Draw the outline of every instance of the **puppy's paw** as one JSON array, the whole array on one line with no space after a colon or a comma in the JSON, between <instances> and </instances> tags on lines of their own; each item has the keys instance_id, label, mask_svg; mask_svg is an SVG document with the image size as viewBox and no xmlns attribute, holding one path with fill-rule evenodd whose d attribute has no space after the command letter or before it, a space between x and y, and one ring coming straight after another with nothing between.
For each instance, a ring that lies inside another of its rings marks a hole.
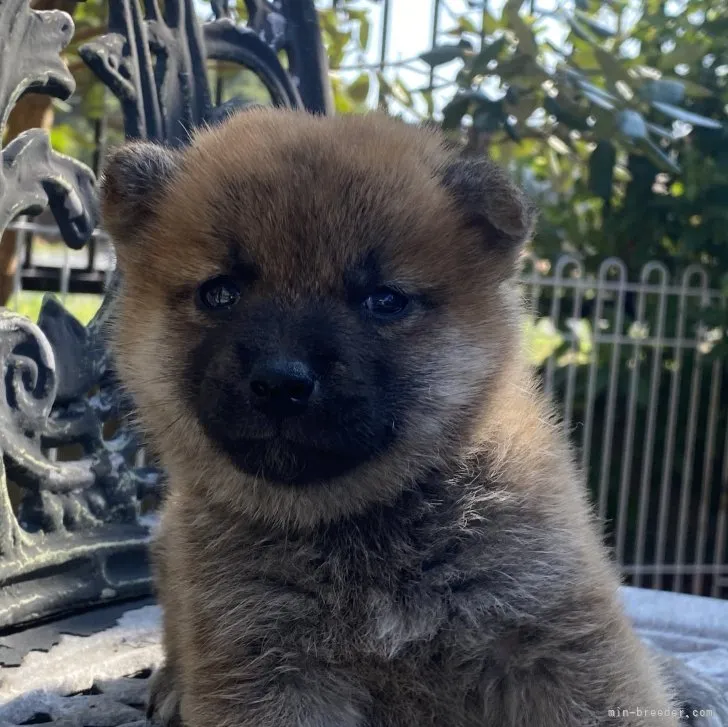
<instances>
[{"instance_id":1,"label":"puppy's paw","mask_svg":"<svg viewBox=\"0 0 728 727\"><path fill-rule=\"evenodd\" d=\"M149 723L163 727L182 727L180 712L180 696L172 670L165 664L150 678L150 687L147 704L147 719Z\"/></svg>"}]
</instances>

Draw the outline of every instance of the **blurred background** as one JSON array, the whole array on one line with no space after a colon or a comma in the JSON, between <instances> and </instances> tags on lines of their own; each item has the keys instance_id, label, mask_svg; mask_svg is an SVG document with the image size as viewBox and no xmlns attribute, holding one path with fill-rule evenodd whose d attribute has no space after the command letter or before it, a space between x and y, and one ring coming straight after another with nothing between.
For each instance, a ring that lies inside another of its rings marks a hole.
<instances>
[{"instance_id":1,"label":"blurred background","mask_svg":"<svg viewBox=\"0 0 728 727\"><path fill-rule=\"evenodd\" d=\"M412 123L435 122L472 154L487 155L504 164L538 201L542 219L524 264L522 282L529 313L525 334L532 361L539 367L546 389L556 397L611 545L628 580L636 585L728 597L728 391L725 329L728 282L728 8L724 0L565 0L321 0L318 4L336 113L362 113L379 107ZM61 243L50 216L17 219L0 244L0 303L36 319L44 291L57 292L70 312L86 324L99 306L113 261L108 242L100 230L89 247L74 252ZM100 170L107 150L123 140L122 118L116 99L92 74L76 53L79 45L106 31L107 1L34 0L37 9L58 8L73 14L77 33L65 56L78 88L68 102L28 94L13 108L6 141L29 127L49 128L54 148ZM217 103L236 97L265 102L266 90L252 73L221 62L209 62L208 70ZM211 4L200 0L195 6L202 20L212 18ZM246 21L244 2L229 6L234 20Z\"/></svg>"}]
</instances>

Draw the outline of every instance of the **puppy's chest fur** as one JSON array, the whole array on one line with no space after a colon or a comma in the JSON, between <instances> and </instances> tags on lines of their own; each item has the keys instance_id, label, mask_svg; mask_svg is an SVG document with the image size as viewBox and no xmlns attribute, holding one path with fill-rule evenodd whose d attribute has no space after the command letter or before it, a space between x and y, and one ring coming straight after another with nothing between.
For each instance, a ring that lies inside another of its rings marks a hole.
<instances>
[{"instance_id":1,"label":"puppy's chest fur","mask_svg":"<svg viewBox=\"0 0 728 727\"><path fill-rule=\"evenodd\" d=\"M260 525L217 520L213 512L195 513L189 553L189 570L184 576L197 582L195 592L206 594L194 615L212 647L219 640L221 650L230 651L230 643L238 643L238 656L242 661L272 654L300 670L308 661L342 668L363 681L370 691L386 690L389 679L409 678L430 690L445 671L461 674L464 688L470 671L479 671L485 649L497 660L500 648L522 630L526 613L528 623L535 623L533 587L537 580L546 587L567 575L557 542L532 524L524 524L522 511L499 502L496 527L489 522L488 505L477 508L453 486L429 481L415 491L404 493L394 505L375 507L365 514L298 535L271 531ZM523 561L525 549L543 556L531 566ZM508 575L517 559L523 574L517 583Z\"/></svg>"}]
</instances>

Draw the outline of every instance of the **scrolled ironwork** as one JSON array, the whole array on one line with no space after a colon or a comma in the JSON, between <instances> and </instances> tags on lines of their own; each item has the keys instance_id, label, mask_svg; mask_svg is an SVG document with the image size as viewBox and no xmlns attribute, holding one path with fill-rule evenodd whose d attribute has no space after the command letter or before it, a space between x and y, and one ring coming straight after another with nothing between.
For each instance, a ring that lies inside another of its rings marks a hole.
<instances>
[{"instance_id":1,"label":"scrolled ironwork","mask_svg":"<svg viewBox=\"0 0 728 727\"><path fill-rule=\"evenodd\" d=\"M279 106L298 107L302 106L301 98L292 78L282 67L273 47L265 42L261 36L252 29L238 25L228 18L222 18L204 25L205 44L208 50L208 57L215 60L233 62L250 69L258 76L265 86L274 104Z\"/></svg>"},{"instance_id":2,"label":"scrolled ironwork","mask_svg":"<svg viewBox=\"0 0 728 727\"><path fill-rule=\"evenodd\" d=\"M2 166L0 170L0 231L20 214L37 212L50 205L65 241L73 248L81 247L90 236L96 223L93 174L87 167L66 156L53 152L46 132L36 129L21 134L2 150ZM30 9L27 0L0 0L0 58L13 60L0 63L0 139L3 135L10 112L19 98L27 92L41 92L63 99L71 95L76 84L59 56L73 36L72 18L60 11L37 11Z\"/></svg>"},{"instance_id":3,"label":"scrolled ironwork","mask_svg":"<svg viewBox=\"0 0 728 727\"><path fill-rule=\"evenodd\" d=\"M127 423L105 349L103 331L109 304L108 300L88 327L81 326L54 298L45 299L37 325L15 313L0 309L0 367L4 384L0 389L0 627L11 627L85 604L144 593L150 589L146 550L150 530L140 517L144 499L159 490L160 475L151 468L135 466L140 444ZM47 132L35 128L23 133L3 147L0 174L0 232L19 215L38 213L49 206L66 244L79 249L89 240L97 223L95 178L90 168L52 150ZM65 12L32 10L26 0L0 0L0 115L0 136L16 101L29 91L67 99L76 87L60 55L73 36L73 21ZM104 431L114 419L121 422L112 434ZM120 568L120 556L127 562Z\"/></svg>"},{"instance_id":4,"label":"scrolled ironwork","mask_svg":"<svg viewBox=\"0 0 728 727\"><path fill-rule=\"evenodd\" d=\"M150 584L145 553L150 531L140 518L144 498L159 491L159 473L152 469L133 465L139 444L128 424L121 424L112 436L104 436L104 424L121 414L114 383L101 350L100 328L105 314L104 308L88 328L83 328L52 297L46 300L37 326L16 312L0 311L0 369L4 374L5 386L0 388L0 446L5 464L0 474L0 619L3 626L13 626L40 616L107 599L146 593ZM78 446L82 456L65 461L49 456L49 447ZM53 338L78 326L74 349L62 345L54 351ZM19 505L13 509L7 479L23 492ZM122 555L128 564L120 569L113 567ZM60 358L73 349L75 355L61 364ZM80 369L75 365L81 358L85 363Z\"/></svg>"},{"instance_id":5,"label":"scrolled ironwork","mask_svg":"<svg viewBox=\"0 0 728 727\"><path fill-rule=\"evenodd\" d=\"M127 415L133 408L118 385L103 335L118 281L113 277L101 308L88 326L81 325L53 296L45 299L37 324L0 308L0 367L4 382L0 397L0 630L97 603L149 593L150 583L146 551L152 525L144 510L160 496L163 477L158 469L141 464L139 438ZM165 0L163 14L157 0L109 0L109 32L79 48L83 60L120 101L127 136L183 145L196 125L216 123L248 105L238 98L214 108L207 78L206 60L228 61L246 67L260 78L274 104L325 112L329 106L316 14L311 0L247 1L251 21L246 26L234 21L226 0L212 2L215 19L203 25L197 21L192 0ZM46 132L35 129L23 134L3 148L0 176L0 231L21 213L37 213L49 206L69 247L82 247L96 227L95 179L87 167L52 150ZM76 86L60 56L73 34L73 21L66 13L33 11L26 0L0 0L0 58L14 57L16 63L0 63L0 118L3 126L15 102L24 92L41 92L66 99ZM286 52L290 70L284 69L277 54Z\"/></svg>"},{"instance_id":6,"label":"scrolled ironwork","mask_svg":"<svg viewBox=\"0 0 728 727\"><path fill-rule=\"evenodd\" d=\"M192 0L166 2L162 13L156 0L147 0L143 8L138 0L114 0L110 5L109 33L81 46L80 55L95 74L120 100L128 137L182 144L187 140L191 129L215 118L206 72L206 60L228 61L250 69L264 84L274 105L305 108L316 113L327 113L331 107L325 75L325 61L315 8L308 0L288 0L284 2L249 2L250 25L234 22L226 2L213 2L215 19L201 26L196 19ZM279 51L285 51L290 60L290 70L285 70L278 56Z\"/></svg>"}]
</instances>

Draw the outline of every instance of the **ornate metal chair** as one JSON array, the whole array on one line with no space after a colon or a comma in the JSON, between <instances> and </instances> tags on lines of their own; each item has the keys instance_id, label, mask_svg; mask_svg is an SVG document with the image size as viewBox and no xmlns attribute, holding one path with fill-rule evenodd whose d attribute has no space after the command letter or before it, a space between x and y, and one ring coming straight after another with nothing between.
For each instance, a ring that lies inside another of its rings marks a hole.
<instances>
[{"instance_id":1,"label":"ornate metal chair","mask_svg":"<svg viewBox=\"0 0 728 727\"><path fill-rule=\"evenodd\" d=\"M87 327L80 325L53 296L45 298L38 323L0 309L0 363L5 383L0 388L0 604L0 630L19 627L93 605L149 594L150 582L146 552L152 522L142 514L147 499L159 493L163 478L157 469L139 465L140 443L125 418L128 407L116 384L104 341L104 327L114 289L113 280L99 312ZM190 127L214 121L240 104L235 100L213 109L206 68L206 59L232 62L251 69L263 83L273 103L325 114L329 109L329 91L316 11L311 0L247 0L248 25L236 24L224 0L213 0L214 21L200 25L191 0L165 0L163 14L156 0L147 0L144 10L137 0L109 0L109 32L79 49L84 62L121 102L126 136L183 145ZM21 213L38 213L49 205L67 245L79 249L88 241L97 224L94 176L87 167L52 150L45 131L29 130L3 148L0 175L0 232ZM13 106L24 92L39 92L65 99L73 93L76 84L59 56L75 32L71 18L61 11L33 11L26 0L0 0L0 136ZM60 448L62 459L48 455L51 448ZM280 61L282 53L288 58L287 70Z\"/></svg>"}]
</instances>

